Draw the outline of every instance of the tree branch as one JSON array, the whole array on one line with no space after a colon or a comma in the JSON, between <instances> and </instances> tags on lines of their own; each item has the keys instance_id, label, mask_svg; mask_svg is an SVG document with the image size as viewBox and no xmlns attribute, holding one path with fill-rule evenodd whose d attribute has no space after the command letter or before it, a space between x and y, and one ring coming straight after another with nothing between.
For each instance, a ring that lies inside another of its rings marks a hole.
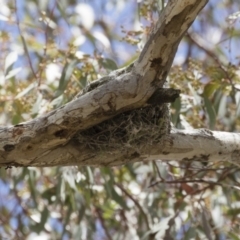
<instances>
[{"instance_id":1,"label":"tree branch","mask_svg":"<svg viewBox=\"0 0 240 240\"><path fill-rule=\"evenodd\" d=\"M202 9L209 0L179 0L174 1L170 0L163 12L143 50L138 60L129 68L112 72L110 75L99 80L99 84L69 103L41 117L28 122L9 127L1 127L0 132L0 166L47 166L84 164L93 165L113 165L135 160L139 154L135 148L127 148L122 152L114 154L108 151L102 154L100 152L87 148L83 149L73 136L78 132L87 129L124 112L140 108L146 105L151 96L158 95L158 100L162 98L156 93L164 84L179 44L184 34L192 23L201 9Z\"/></svg>"},{"instance_id":2,"label":"tree branch","mask_svg":"<svg viewBox=\"0 0 240 240\"><path fill-rule=\"evenodd\" d=\"M72 139L68 144L60 148L56 148L45 154L38 156L40 161L33 161L28 165L35 166L55 166L60 164L63 165L73 165L110 166L122 165L129 162L148 161L156 160L197 161L211 162L216 161L224 161L229 162L240 167L240 134L234 133L211 131L206 129L186 130L178 130L174 129L170 134L165 136L158 142L144 142L138 145L132 146L125 145L121 147L112 150L110 149L104 151L100 149L92 149L80 144L76 139Z\"/></svg>"}]
</instances>

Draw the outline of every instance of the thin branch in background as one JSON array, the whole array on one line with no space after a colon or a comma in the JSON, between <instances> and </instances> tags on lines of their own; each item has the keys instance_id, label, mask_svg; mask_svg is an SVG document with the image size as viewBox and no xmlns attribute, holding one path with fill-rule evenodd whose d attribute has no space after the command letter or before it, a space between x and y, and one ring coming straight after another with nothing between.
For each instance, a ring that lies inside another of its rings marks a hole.
<instances>
[{"instance_id":1,"label":"thin branch in background","mask_svg":"<svg viewBox=\"0 0 240 240\"><path fill-rule=\"evenodd\" d=\"M230 167L228 168L220 169L216 168L212 168L200 169L197 171L193 173L188 175L184 175L184 177L191 178L193 178L202 172L216 171L219 170L223 171L223 173L227 171L229 172L233 170L234 169L236 169L236 167ZM193 169L189 168L189 170L195 170L197 169ZM213 165L216 163L211 164ZM188 171L184 172L187 173L187 172ZM186 170L188 170L187 168Z\"/></svg>"},{"instance_id":2,"label":"thin branch in background","mask_svg":"<svg viewBox=\"0 0 240 240\"><path fill-rule=\"evenodd\" d=\"M98 219L99 219L104 230L106 235L109 240L113 240L110 233L109 233L108 229L105 224L105 222L101 213L101 209L97 208L95 209L96 211L96 215L97 213Z\"/></svg>"},{"instance_id":3,"label":"thin branch in background","mask_svg":"<svg viewBox=\"0 0 240 240\"><path fill-rule=\"evenodd\" d=\"M231 59L232 55L232 50L231 46L232 44L232 40L234 29L233 27L230 27L230 36L228 44L229 44L228 47L229 58Z\"/></svg>"},{"instance_id":4,"label":"thin branch in background","mask_svg":"<svg viewBox=\"0 0 240 240\"><path fill-rule=\"evenodd\" d=\"M214 162L210 164L205 168L194 166L188 166L174 165L169 162L170 161L165 161L169 166L185 170L192 170L207 171L213 171L222 170L223 168L217 167L215 168L212 166L216 165L216 162ZM184 162L188 162L190 161L184 160L182 161ZM232 169L235 167L230 167L227 169ZM224 168L224 169L226 169L225 165Z\"/></svg>"},{"instance_id":5,"label":"thin branch in background","mask_svg":"<svg viewBox=\"0 0 240 240\"><path fill-rule=\"evenodd\" d=\"M145 222L148 229L149 230L151 229L149 221L147 215L140 204L139 203L130 193L119 184L117 183L115 183L116 186L123 192L124 192L125 195L131 199L142 214L143 216L143 218Z\"/></svg>"},{"instance_id":6,"label":"thin branch in background","mask_svg":"<svg viewBox=\"0 0 240 240\"><path fill-rule=\"evenodd\" d=\"M225 168L217 180L217 182L221 182L222 181L230 175L228 174L232 174L231 171L232 170L226 169Z\"/></svg>"},{"instance_id":7,"label":"thin branch in background","mask_svg":"<svg viewBox=\"0 0 240 240\"><path fill-rule=\"evenodd\" d=\"M16 21L19 33L21 37L21 39L24 49L24 51L28 59L29 65L34 76L38 81L38 77L34 70L31 60L28 50L27 45L23 36L20 26L20 21L17 13L18 11L17 4L17 0L15 0L15 9Z\"/></svg>"},{"instance_id":8,"label":"thin branch in background","mask_svg":"<svg viewBox=\"0 0 240 240\"><path fill-rule=\"evenodd\" d=\"M212 181L209 181L201 179L177 179L175 180L169 180L165 181L164 179L164 181L160 180L150 185L149 188L154 186L160 183L169 184L184 183L202 183L211 184L223 186L220 183Z\"/></svg>"},{"instance_id":9,"label":"thin branch in background","mask_svg":"<svg viewBox=\"0 0 240 240\"><path fill-rule=\"evenodd\" d=\"M45 32L44 30L45 45L43 49L43 57L41 63L38 65L44 65L44 62L47 57L48 43L48 34L49 26L48 22L44 22L46 23ZM39 70L38 88L41 84L41 83L43 71L44 68L42 66ZM50 11L49 19L50 18L52 17L57 4L57 1L55 1L53 6L51 10Z\"/></svg>"},{"instance_id":10,"label":"thin branch in background","mask_svg":"<svg viewBox=\"0 0 240 240\"><path fill-rule=\"evenodd\" d=\"M210 58L212 58L217 65L223 72L226 78L231 85L233 91L235 90L240 91L240 89L236 88L233 83L232 78L223 66L223 65L220 61L218 57L212 52L200 43L191 33L187 33L187 38L191 41L199 48L205 52ZM235 102L235 99L232 100Z\"/></svg>"},{"instance_id":11,"label":"thin branch in background","mask_svg":"<svg viewBox=\"0 0 240 240\"><path fill-rule=\"evenodd\" d=\"M232 40L234 33L235 30L234 25L236 22L238 18L239 17L235 18L232 18L232 17L230 14L226 20L227 21L229 25L228 26L230 27L228 27L230 34L229 33L230 37L227 39L229 40L228 43L228 48L229 58L231 59L232 55L231 57L232 51ZM229 61L231 62L231 60Z\"/></svg>"},{"instance_id":12,"label":"thin branch in background","mask_svg":"<svg viewBox=\"0 0 240 240\"><path fill-rule=\"evenodd\" d=\"M162 178L160 171L156 162L157 161L153 161L153 164L157 172L160 179L163 180L163 176Z\"/></svg>"},{"instance_id":13,"label":"thin branch in background","mask_svg":"<svg viewBox=\"0 0 240 240\"><path fill-rule=\"evenodd\" d=\"M232 174L231 169L227 169L227 170L223 172L223 173L219 178L217 181L210 181L202 179L186 179L182 178L174 180L167 181L163 180L160 180L150 185L149 188L157 185L161 183L169 184L184 183L203 183L208 184L208 186L203 188L204 189L198 189L197 192L202 192L200 191L205 190L210 187L213 186L217 185L222 187L226 186L232 188L239 189L239 186L235 185L235 186L228 185L221 182L224 180L231 174ZM196 194L195 192L194 194Z\"/></svg>"}]
</instances>

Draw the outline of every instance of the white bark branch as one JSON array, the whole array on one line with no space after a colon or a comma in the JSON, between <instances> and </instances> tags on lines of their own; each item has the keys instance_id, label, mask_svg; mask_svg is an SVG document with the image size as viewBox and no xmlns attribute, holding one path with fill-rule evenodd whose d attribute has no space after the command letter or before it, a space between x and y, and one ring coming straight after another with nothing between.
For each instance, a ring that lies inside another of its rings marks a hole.
<instances>
[{"instance_id":1,"label":"white bark branch","mask_svg":"<svg viewBox=\"0 0 240 240\"><path fill-rule=\"evenodd\" d=\"M9 127L1 127L0 132L0 166L46 166L86 164L91 165L110 165L123 163L129 160L129 162L140 154L134 150L127 149L122 152L114 154L109 152L101 155L88 149L81 149L72 138L78 131L83 130L100 123L117 115L123 112L141 107L146 104L148 100L159 88L163 87L177 49L179 43L187 30L196 17L200 10L204 7L208 0L170 0L163 12L155 28L141 54L138 60L130 70L122 71L116 71L110 74L101 85L91 91L81 95L73 101L58 109L51 112L46 115L28 122Z\"/></svg>"},{"instance_id":2,"label":"white bark branch","mask_svg":"<svg viewBox=\"0 0 240 240\"><path fill-rule=\"evenodd\" d=\"M64 147L51 150L50 154L40 156L41 162L36 161L31 163L31 166L56 166L60 161L62 165L80 165L103 166L114 166L124 164L130 162L160 160L175 160L179 161L183 160L192 161L202 161L206 162L221 161L225 161L230 162L238 166L240 165L240 134L234 133L211 131L206 129L186 130L177 130L175 129L168 135L162 138L160 142L149 142L139 145L137 149L127 145L122 148L107 151L95 150L79 145L79 143L72 140Z\"/></svg>"},{"instance_id":3,"label":"white bark branch","mask_svg":"<svg viewBox=\"0 0 240 240\"><path fill-rule=\"evenodd\" d=\"M240 134L236 133L221 132L217 131L212 131L205 129L198 129L194 130L174 130L170 135L165 137L165 139L162 139L162 144L160 143L154 146L155 147L150 149L149 154L142 156L142 160L151 160L155 159L168 160L178 160L201 161L228 161L236 165L240 165Z\"/></svg>"}]
</instances>

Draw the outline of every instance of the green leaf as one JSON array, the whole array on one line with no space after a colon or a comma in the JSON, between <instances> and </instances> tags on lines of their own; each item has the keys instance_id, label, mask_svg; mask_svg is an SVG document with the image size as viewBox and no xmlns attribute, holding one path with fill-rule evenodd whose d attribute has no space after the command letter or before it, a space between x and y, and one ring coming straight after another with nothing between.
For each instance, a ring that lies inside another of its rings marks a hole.
<instances>
[{"instance_id":1,"label":"green leaf","mask_svg":"<svg viewBox=\"0 0 240 240\"><path fill-rule=\"evenodd\" d=\"M57 190L55 186L50 188L49 188L41 194L42 198L47 199L49 203L53 203L54 201L52 199L53 196L57 196L56 195Z\"/></svg>"},{"instance_id":2,"label":"green leaf","mask_svg":"<svg viewBox=\"0 0 240 240\"><path fill-rule=\"evenodd\" d=\"M196 229L194 227L190 227L187 231L184 237L185 240L197 239L196 238Z\"/></svg>"},{"instance_id":3,"label":"green leaf","mask_svg":"<svg viewBox=\"0 0 240 240\"><path fill-rule=\"evenodd\" d=\"M94 184L94 179L93 172L91 167L87 166L86 169L86 175L87 179L90 184Z\"/></svg>"},{"instance_id":4,"label":"green leaf","mask_svg":"<svg viewBox=\"0 0 240 240\"><path fill-rule=\"evenodd\" d=\"M66 198L66 194L67 192L66 187L66 183L64 179L62 177L61 181L58 182L62 184L59 184L59 190L60 200L63 202L65 202Z\"/></svg>"},{"instance_id":5,"label":"green leaf","mask_svg":"<svg viewBox=\"0 0 240 240\"><path fill-rule=\"evenodd\" d=\"M53 100L50 104L53 108L55 108L60 107L63 103L63 99L64 101L63 95L61 95L59 96L54 99Z\"/></svg>"},{"instance_id":6,"label":"green leaf","mask_svg":"<svg viewBox=\"0 0 240 240\"><path fill-rule=\"evenodd\" d=\"M156 239L163 239L164 235L165 237L166 231L169 227L169 224L170 220L175 216L170 216L168 217L167 217L163 219L162 219L157 223L153 225L152 229L152 233L156 233Z\"/></svg>"},{"instance_id":7,"label":"green leaf","mask_svg":"<svg viewBox=\"0 0 240 240\"><path fill-rule=\"evenodd\" d=\"M85 88L87 85L88 81L87 80L87 76L82 76L79 78L79 82L82 88Z\"/></svg>"},{"instance_id":8,"label":"green leaf","mask_svg":"<svg viewBox=\"0 0 240 240\"><path fill-rule=\"evenodd\" d=\"M209 99L218 88L219 90L219 86L220 87L218 83L211 82L207 84L206 84L204 88L204 93L203 91L204 96L208 97Z\"/></svg>"},{"instance_id":9,"label":"green leaf","mask_svg":"<svg viewBox=\"0 0 240 240\"><path fill-rule=\"evenodd\" d=\"M188 82L188 87L194 99L194 102L193 102L195 106L201 105L201 98L197 92L195 90L190 82Z\"/></svg>"},{"instance_id":10,"label":"green leaf","mask_svg":"<svg viewBox=\"0 0 240 240\"><path fill-rule=\"evenodd\" d=\"M36 189L37 191L36 187L35 172L35 171L31 169L30 171L28 168L28 180L29 188L31 193L31 197L34 203L35 207L37 207L36 194Z\"/></svg>"},{"instance_id":11,"label":"green leaf","mask_svg":"<svg viewBox=\"0 0 240 240\"><path fill-rule=\"evenodd\" d=\"M223 91L221 89L217 90L214 94L213 101L213 106L216 111L217 113L219 108L219 107L221 99L222 99L223 95Z\"/></svg>"},{"instance_id":12,"label":"green leaf","mask_svg":"<svg viewBox=\"0 0 240 240\"><path fill-rule=\"evenodd\" d=\"M31 230L39 234L39 233L45 229L45 224L47 221L49 215L49 211L47 207L45 207L43 211L41 213L41 218L39 223L35 223L35 224L31 226Z\"/></svg>"},{"instance_id":13,"label":"green leaf","mask_svg":"<svg viewBox=\"0 0 240 240\"><path fill-rule=\"evenodd\" d=\"M234 209L229 209L227 212L227 214L233 216L238 216L236 215L240 214L240 208L232 208Z\"/></svg>"},{"instance_id":14,"label":"green leaf","mask_svg":"<svg viewBox=\"0 0 240 240\"><path fill-rule=\"evenodd\" d=\"M239 236L240 235L236 233L236 234L232 231L230 232L229 232L227 236L231 237L228 239L235 240L240 240Z\"/></svg>"},{"instance_id":15,"label":"green leaf","mask_svg":"<svg viewBox=\"0 0 240 240\"><path fill-rule=\"evenodd\" d=\"M123 197L118 194L115 189L114 182L114 176L111 169L106 167L101 169L102 173L104 173L105 183L105 188L110 198L120 205L122 208L127 209L128 209L124 199L123 198ZM109 180L105 180L108 178L109 178Z\"/></svg>"},{"instance_id":16,"label":"green leaf","mask_svg":"<svg viewBox=\"0 0 240 240\"><path fill-rule=\"evenodd\" d=\"M33 118L37 116L39 112L40 108L41 110L41 105L43 98L42 94L38 92L37 94L37 98L32 108L31 113L31 114Z\"/></svg>"},{"instance_id":17,"label":"green leaf","mask_svg":"<svg viewBox=\"0 0 240 240\"><path fill-rule=\"evenodd\" d=\"M17 99L21 98L29 93L34 89L37 87L37 82L34 82L32 83L22 91L20 93L19 92L15 98L16 99Z\"/></svg>"},{"instance_id":18,"label":"green leaf","mask_svg":"<svg viewBox=\"0 0 240 240\"><path fill-rule=\"evenodd\" d=\"M85 204L84 198L81 196L81 199L79 196L77 200L79 200L80 208L79 206L78 213L78 219L79 223L84 217L86 209L87 211Z\"/></svg>"},{"instance_id":19,"label":"green leaf","mask_svg":"<svg viewBox=\"0 0 240 240\"><path fill-rule=\"evenodd\" d=\"M228 106L227 99L228 101L227 97L228 98L226 95L222 95L222 96L219 103L218 108L218 116L219 118L223 118L225 115L227 111L227 104Z\"/></svg>"},{"instance_id":20,"label":"green leaf","mask_svg":"<svg viewBox=\"0 0 240 240\"><path fill-rule=\"evenodd\" d=\"M172 116L172 122L175 126L177 125L179 121L179 117L181 108L181 102L180 98L177 98L173 104L172 102L172 107L174 110Z\"/></svg>"},{"instance_id":21,"label":"green leaf","mask_svg":"<svg viewBox=\"0 0 240 240\"><path fill-rule=\"evenodd\" d=\"M128 208L127 206L124 198L118 194L114 188L113 186L111 189L111 195L113 200L120 205L123 209L127 210Z\"/></svg>"},{"instance_id":22,"label":"green leaf","mask_svg":"<svg viewBox=\"0 0 240 240\"><path fill-rule=\"evenodd\" d=\"M7 76L9 71L13 68L12 67L17 60L18 60L18 56L17 52L10 52L7 56L5 60L5 66L4 68L5 76Z\"/></svg>"},{"instance_id":23,"label":"green leaf","mask_svg":"<svg viewBox=\"0 0 240 240\"><path fill-rule=\"evenodd\" d=\"M41 215L40 228L44 229L44 226L47 221L49 215L49 211L47 207L44 207L44 209L41 213Z\"/></svg>"},{"instance_id":24,"label":"green leaf","mask_svg":"<svg viewBox=\"0 0 240 240\"><path fill-rule=\"evenodd\" d=\"M69 187L75 190L76 190L76 186L75 177L72 171L68 170L67 170L63 172L63 177L66 183L67 182L69 186Z\"/></svg>"},{"instance_id":25,"label":"green leaf","mask_svg":"<svg viewBox=\"0 0 240 240\"><path fill-rule=\"evenodd\" d=\"M19 67L20 68L15 68L8 71L5 77L5 79L9 79L17 75L17 73L18 73L23 69Z\"/></svg>"},{"instance_id":26,"label":"green leaf","mask_svg":"<svg viewBox=\"0 0 240 240\"><path fill-rule=\"evenodd\" d=\"M127 163L125 167L132 178L135 179L137 175L136 175L134 167L132 163Z\"/></svg>"},{"instance_id":27,"label":"green leaf","mask_svg":"<svg viewBox=\"0 0 240 240\"><path fill-rule=\"evenodd\" d=\"M101 64L105 69L112 70L116 70L118 67L116 63L111 59L107 58L101 60Z\"/></svg>"},{"instance_id":28,"label":"green leaf","mask_svg":"<svg viewBox=\"0 0 240 240\"><path fill-rule=\"evenodd\" d=\"M237 92L235 96L237 105L236 114L239 118L240 114L240 92Z\"/></svg>"},{"instance_id":29,"label":"green leaf","mask_svg":"<svg viewBox=\"0 0 240 240\"><path fill-rule=\"evenodd\" d=\"M74 59L76 60L71 61L70 63L66 63L63 69L62 74L59 81L59 85L55 96L56 97L60 96L65 90L69 81L73 71L75 67L78 62L78 60Z\"/></svg>"},{"instance_id":30,"label":"green leaf","mask_svg":"<svg viewBox=\"0 0 240 240\"><path fill-rule=\"evenodd\" d=\"M205 95L204 98L204 105L206 109L209 119L209 127L210 129L214 129L215 128L216 118L216 113L212 103L211 102Z\"/></svg>"}]
</instances>

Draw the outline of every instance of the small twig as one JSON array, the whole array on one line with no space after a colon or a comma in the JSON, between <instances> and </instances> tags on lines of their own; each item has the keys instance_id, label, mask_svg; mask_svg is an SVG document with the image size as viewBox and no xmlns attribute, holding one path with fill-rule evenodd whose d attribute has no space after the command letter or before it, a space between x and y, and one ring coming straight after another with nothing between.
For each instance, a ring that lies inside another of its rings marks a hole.
<instances>
[{"instance_id":1,"label":"small twig","mask_svg":"<svg viewBox=\"0 0 240 240\"><path fill-rule=\"evenodd\" d=\"M229 74L222 65L222 63L221 63L216 55L204 46L198 41L189 33L188 32L187 36L196 46L205 52L208 56L212 58L217 65L223 72L224 73L226 78L229 82L234 90L240 91L240 89L236 88L233 83L230 75Z\"/></svg>"},{"instance_id":2,"label":"small twig","mask_svg":"<svg viewBox=\"0 0 240 240\"><path fill-rule=\"evenodd\" d=\"M15 13L16 17L16 21L20 36L21 36L21 40L24 48L24 51L28 59L29 65L33 74L36 79L38 79L38 77L34 70L31 60L28 50L27 46L25 42L25 40L22 34L20 26L20 22L17 12L17 0L15 0L15 8L16 12Z\"/></svg>"},{"instance_id":3,"label":"small twig","mask_svg":"<svg viewBox=\"0 0 240 240\"><path fill-rule=\"evenodd\" d=\"M47 56L47 52L48 48L47 50L48 40L48 30L49 26L47 22L46 24L45 31L44 30L45 35L44 33L45 41L45 45L43 51L43 63L46 58ZM39 74L38 87L41 85L42 74L43 72L43 68L40 68ZM57 1L55 1L53 6L51 10L50 11L50 17L49 15L50 19L53 15L54 10L57 4Z\"/></svg>"},{"instance_id":4,"label":"small twig","mask_svg":"<svg viewBox=\"0 0 240 240\"><path fill-rule=\"evenodd\" d=\"M116 183L116 186L121 189L121 191L125 193L127 196L128 197L132 200L137 207L139 209L143 216L143 218L147 226L148 230L152 229L150 227L150 226L147 215L146 214L142 207L136 199L129 193L127 193L129 192L125 190L127 189L125 189L120 185Z\"/></svg>"},{"instance_id":5,"label":"small twig","mask_svg":"<svg viewBox=\"0 0 240 240\"><path fill-rule=\"evenodd\" d=\"M188 179L190 180L182 179L178 179L176 180L169 180L171 181L160 180L150 185L149 184L149 188L154 186L160 183L172 184L177 183L200 183L213 184L222 186L223 185L217 182L212 181L208 181L201 179Z\"/></svg>"},{"instance_id":6,"label":"small twig","mask_svg":"<svg viewBox=\"0 0 240 240\"><path fill-rule=\"evenodd\" d=\"M157 165L156 161L153 161L153 165L154 165L160 179L163 180L164 180L162 176L161 175L160 171Z\"/></svg>"},{"instance_id":7,"label":"small twig","mask_svg":"<svg viewBox=\"0 0 240 240\"><path fill-rule=\"evenodd\" d=\"M99 219L104 230L106 235L109 240L113 240L110 233L109 233L108 229L105 224L105 222L100 211L102 211L98 208L96 208L96 211L98 218Z\"/></svg>"}]
</instances>

